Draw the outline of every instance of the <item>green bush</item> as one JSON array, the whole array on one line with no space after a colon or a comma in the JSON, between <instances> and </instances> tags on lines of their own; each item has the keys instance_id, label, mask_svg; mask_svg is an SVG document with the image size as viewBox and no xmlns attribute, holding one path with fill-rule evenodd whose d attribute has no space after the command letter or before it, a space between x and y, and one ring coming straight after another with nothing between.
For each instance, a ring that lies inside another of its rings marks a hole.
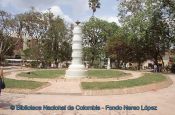
<instances>
[{"instance_id":1,"label":"green bush","mask_svg":"<svg viewBox=\"0 0 175 115\"><path fill-rule=\"evenodd\" d=\"M39 62L37 61L31 61L30 64L32 68L37 68L39 64Z\"/></svg>"}]
</instances>

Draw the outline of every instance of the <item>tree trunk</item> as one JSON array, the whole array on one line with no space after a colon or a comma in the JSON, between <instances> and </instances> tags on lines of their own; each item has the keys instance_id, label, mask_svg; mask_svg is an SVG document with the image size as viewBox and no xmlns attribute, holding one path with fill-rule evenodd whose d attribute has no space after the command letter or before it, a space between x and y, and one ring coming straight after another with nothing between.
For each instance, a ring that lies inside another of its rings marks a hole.
<instances>
[{"instance_id":1,"label":"tree trunk","mask_svg":"<svg viewBox=\"0 0 175 115\"><path fill-rule=\"evenodd\" d=\"M94 66L94 57L92 57L91 60L91 66Z\"/></svg>"},{"instance_id":2,"label":"tree trunk","mask_svg":"<svg viewBox=\"0 0 175 115\"><path fill-rule=\"evenodd\" d=\"M158 62L158 55L155 55L154 58L154 64L157 65L157 72L159 67Z\"/></svg>"},{"instance_id":3,"label":"tree trunk","mask_svg":"<svg viewBox=\"0 0 175 115\"><path fill-rule=\"evenodd\" d=\"M142 69L140 68L141 64L141 63L139 60L138 65L138 70Z\"/></svg>"},{"instance_id":4,"label":"tree trunk","mask_svg":"<svg viewBox=\"0 0 175 115\"><path fill-rule=\"evenodd\" d=\"M162 62L162 68L164 68L164 63L163 59L161 55L159 55L160 58Z\"/></svg>"},{"instance_id":5,"label":"tree trunk","mask_svg":"<svg viewBox=\"0 0 175 115\"><path fill-rule=\"evenodd\" d=\"M159 72L162 72L162 70L164 67L164 62L162 57L159 53L159 56L162 62L162 66L159 67Z\"/></svg>"},{"instance_id":6,"label":"tree trunk","mask_svg":"<svg viewBox=\"0 0 175 115\"><path fill-rule=\"evenodd\" d=\"M125 67L125 71L127 69L126 66L126 64L128 63L124 62Z\"/></svg>"},{"instance_id":7,"label":"tree trunk","mask_svg":"<svg viewBox=\"0 0 175 115\"><path fill-rule=\"evenodd\" d=\"M119 69L120 64L120 60L117 60L117 69Z\"/></svg>"},{"instance_id":8,"label":"tree trunk","mask_svg":"<svg viewBox=\"0 0 175 115\"><path fill-rule=\"evenodd\" d=\"M3 64L3 60L4 56L1 52L0 57L0 66L5 66Z\"/></svg>"}]
</instances>

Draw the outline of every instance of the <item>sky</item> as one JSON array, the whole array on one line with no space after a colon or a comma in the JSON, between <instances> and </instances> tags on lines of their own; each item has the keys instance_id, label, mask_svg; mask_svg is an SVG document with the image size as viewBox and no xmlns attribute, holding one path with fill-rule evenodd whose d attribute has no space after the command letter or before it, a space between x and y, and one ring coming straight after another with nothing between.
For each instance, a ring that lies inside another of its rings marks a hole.
<instances>
[{"instance_id":1,"label":"sky","mask_svg":"<svg viewBox=\"0 0 175 115\"><path fill-rule=\"evenodd\" d=\"M83 22L88 20L92 15L92 11L89 7L88 4L88 0L0 0L0 10L4 10L13 14L24 13L22 12L28 11L33 5L38 11L47 12L48 10L48 9L57 16L58 15L63 18L68 22L72 23L78 20ZM118 24L119 24L117 15L118 11L117 9L119 2L118 4L117 0L100 0L101 4L101 8L96 10L95 15L96 17L100 18L109 22L115 22Z\"/></svg>"}]
</instances>

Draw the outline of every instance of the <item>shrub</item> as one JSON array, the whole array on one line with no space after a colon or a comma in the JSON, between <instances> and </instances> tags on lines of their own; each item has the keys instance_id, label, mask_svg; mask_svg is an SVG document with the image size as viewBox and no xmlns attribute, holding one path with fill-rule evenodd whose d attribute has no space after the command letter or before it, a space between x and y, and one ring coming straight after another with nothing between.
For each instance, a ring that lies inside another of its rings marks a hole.
<instances>
[{"instance_id":1,"label":"shrub","mask_svg":"<svg viewBox=\"0 0 175 115\"><path fill-rule=\"evenodd\" d=\"M37 61L31 61L30 64L32 68L37 68L39 64L39 62Z\"/></svg>"},{"instance_id":2,"label":"shrub","mask_svg":"<svg viewBox=\"0 0 175 115\"><path fill-rule=\"evenodd\" d=\"M171 68L171 72L174 73L175 73L175 64L173 64Z\"/></svg>"}]
</instances>

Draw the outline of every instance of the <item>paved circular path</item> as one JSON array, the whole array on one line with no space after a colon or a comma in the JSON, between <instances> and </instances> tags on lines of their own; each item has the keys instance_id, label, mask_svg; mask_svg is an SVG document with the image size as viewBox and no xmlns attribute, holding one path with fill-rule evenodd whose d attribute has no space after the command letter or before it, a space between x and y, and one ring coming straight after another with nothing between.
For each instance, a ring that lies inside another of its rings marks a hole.
<instances>
[{"instance_id":1,"label":"paved circular path","mask_svg":"<svg viewBox=\"0 0 175 115\"><path fill-rule=\"evenodd\" d=\"M151 91L143 93L132 94L122 95L97 96L90 96L68 95L62 95L42 94L25 94L3 93L2 91L2 95L0 97L0 115L174 115L175 105L175 84L174 84L167 88L166 88L156 91ZM97 105L103 107L107 105L111 105L115 106L119 105L121 106L126 105L139 106L144 105L153 106L157 106L159 110L155 111L140 111L142 110L134 111L121 111L117 110L113 111L102 110L98 111L80 111L76 110L72 111L51 111L47 110L41 111L36 110L34 111L10 110L9 108L11 104L14 105L20 104L23 105L30 105L37 106L50 105L48 106L57 105L55 106L62 105L74 105L72 106L81 105ZM175 75L173 75L169 74L168 76L175 82ZM55 82L55 87L57 83L59 84L59 82ZM53 86L52 84L51 87Z\"/></svg>"},{"instance_id":2,"label":"paved circular path","mask_svg":"<svg viewBox=\"0 0 175 115\"><path fill-rule=\"evenodd\" d=\"M81 83L82 80L77 79L75 80L55 79L47 79L31 78L21 77L17 76L17 74L23 72L32 71L35 69L23 68L24 69L17 68L19 69L7 70L6 72L11 74L6 75L5 77L7 78L19 80L29 80L41 82L49 82L50 85L46 87L36 91L30 93L35 94L59 94L64 95L62 94L71 95L81 95L82 92L80 87ZM133 71L120 70L118 71L122 71L126 73L129 73L128 76L115 79L117 78L112 78L112 81L118 81L131 79L135 79L142 76L142 74L141 72ZM99 79L99 81L103 81L106 79ZM29 92L27 89L26 91L22 91L23 92ZM107 79L105 80L111 81L111 79ZM83 81L86 81L86 79L83 79ZM92 81L94 80L92 79L91 79ZM22 92L20 91L18 91L18 92ZM97 78L96 80L98 80Z\"/></svg>"}]
</instances>

